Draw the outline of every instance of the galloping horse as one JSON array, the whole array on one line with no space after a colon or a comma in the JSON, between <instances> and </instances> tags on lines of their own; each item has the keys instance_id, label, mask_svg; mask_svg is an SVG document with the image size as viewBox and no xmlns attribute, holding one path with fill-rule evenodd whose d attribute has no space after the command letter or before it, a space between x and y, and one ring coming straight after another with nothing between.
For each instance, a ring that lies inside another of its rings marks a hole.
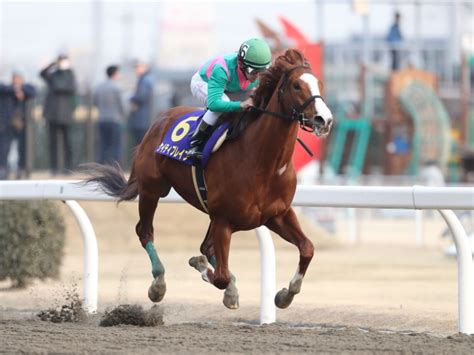
<instances>
[{"instance_id":1,"label":"galloping horse","mask_svg":"<svg viewBox=\"0 0 474 355\"><path fill-rule=\"evenodd\" d=\"M245 113L246 127L238 138L226 143L214 153L206 167L204 174L208 191L208 210L210 225L200 249L203 255L191 258L189 263L201 273L203 279L220 289L224 289L224 304L231 309L238 308L238 294L234 278L228 267L229 250L232 233L243 230L249 230L264 225L298 248L300 255L297 271L290 283L288 289L284 288L276 294L275 303L280 309L290 306L295 294L300 292L302 280L314 253L313 243L303 233L291 204L296 188L296 175L292 162L292 157L299 127L313 131L320 136L327 136L332 126L332 114L321 97L320 84L301 52L290 48L275 60L274 64L266 71L261 74L260 83L254 94L255 107ZM196 208L205 212L194 189L191 167L175 160L155 153L155 149L163 140L165 134L176 119L197 109L190 107L177 107L169 110L150 128L135 153L130 178L126 180L120 168L95 164L89 166L92 177L86 182L97 182L108 195L116 196L119 201L135 199L139 195L139 221L136 226L136 232L142 245L150 257L154 279L148 291L149 298L154 302L161 301L166 291L165 271L154 247L154 231L152 223L159 199L168 195L172 186L179 195ZM223 119L237 119L243 112L224 113Z\"/></svg>"}]
</instances>

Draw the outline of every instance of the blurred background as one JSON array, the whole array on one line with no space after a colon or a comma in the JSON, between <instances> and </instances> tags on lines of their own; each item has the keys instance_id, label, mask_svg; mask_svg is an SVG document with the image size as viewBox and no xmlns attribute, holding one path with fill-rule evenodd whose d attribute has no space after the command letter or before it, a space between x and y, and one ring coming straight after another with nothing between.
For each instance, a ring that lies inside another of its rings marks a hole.
<instances>
[{"instance_id":1,"label":"blurred background","mask_svg":"<svg viewBox=\"0 0 474 355\"><path fill-rule=\"evenodd\" d=\"M397 183L458 184L472 181L474 168L474 6L472 0L330 0L264 1L126 1L91 0L77 1L19 1L1 0L0 5L0 82L7 93L14 73L35 89L30 98L26 89L24 122L13 134L4 129L2 141L9 144L1 150L6 157L3 178L28 177L33 171L47 171L54 175L68 173L84 161L105 161L94 96L99 85L106 80L106 68L114 64L121 72L116 81L122 97L124 114L119 123L120 129L118 159L125 167L129 166L134 139L130 138L129 113L131 109L130 101L137 89L137 81L143 73L136 70L142 63L153 82L152 122L162 110L178 105L195 105L189 89L190 78L206 60L218 54L236 51L244 40L255 36L267 39L276 55L289 46L304 50L316 73L324 83L324 97L337 120L330 138L323 141L303 133L301 137L314 151L316 159L309 157L298 145L294 158L301 182ZM39 75L41 70L54 67L62 56L68 60L67 68L74 73L75 83L71 119L64 123L67 129L54 143L48 135L48 120L44 110L48 90L47 81ZM53 159L48 149L53 143L59 153ZM70 154L60 154L70 146Z\"/></svg>"}]
</instances>

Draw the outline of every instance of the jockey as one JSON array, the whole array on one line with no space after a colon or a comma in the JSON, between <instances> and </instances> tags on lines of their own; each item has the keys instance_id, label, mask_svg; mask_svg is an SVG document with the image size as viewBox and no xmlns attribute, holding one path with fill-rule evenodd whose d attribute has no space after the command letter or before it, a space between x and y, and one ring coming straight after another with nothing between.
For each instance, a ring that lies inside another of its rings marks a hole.
<instances>
[{"instance_id":1,"label":"jockey","mask_svg":"<svg viewBox=\"0 0 474 355\"><path fill-rule=\"evenodd\" d=\"M243 101L231 101L224 92L235 93L251 90L258 84L257 78L259 73L267 69L271 63L271 52L269 46L263 39L254 38L244 42L237 53L217 57L206 62L192 78L190 86L192 94L202 105L208 108L198 126L192 134L188 156L197 159L201 159L204 146L211 133L212 129L221 113L245 109L253 105L252 98L248 98Z\"/></svg>"}]
</instances>

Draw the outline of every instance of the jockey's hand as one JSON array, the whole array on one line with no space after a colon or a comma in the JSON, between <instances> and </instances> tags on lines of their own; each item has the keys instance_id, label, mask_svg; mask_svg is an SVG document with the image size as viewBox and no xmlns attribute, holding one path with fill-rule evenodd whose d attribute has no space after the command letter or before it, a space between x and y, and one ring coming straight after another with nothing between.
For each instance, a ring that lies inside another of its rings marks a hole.
<instances>
[{"instance_id":1,"label":"jockey's hand","mask_svg":"<svg viewBox=\"0 0 474 355\"><path fill-rule=\"evenodd\" d=\"M243 101L242 100L240 105L242 109L246 109L253 106L253 101L252 97L250 97L248 98Z\"/></svg>"}]
</instances>

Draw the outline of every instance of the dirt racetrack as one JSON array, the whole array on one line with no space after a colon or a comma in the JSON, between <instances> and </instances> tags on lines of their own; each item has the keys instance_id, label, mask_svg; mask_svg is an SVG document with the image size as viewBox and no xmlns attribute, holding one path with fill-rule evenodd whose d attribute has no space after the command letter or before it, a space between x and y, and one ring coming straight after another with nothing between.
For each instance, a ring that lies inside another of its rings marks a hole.
<instances>
[{"instance_id":1,"label":"dirt racetrack","mask_svg":"<svg viewBox=\"0 0 474 355\"><path fill-rule=\"evenodd\" d=\"M240 295L240 308L234 312L222 306L222 292L200 280L200 275L187 264L189 257L196 255L207 224L207 217L184 205L160 205L155 221L155 234L157 249L166 267L167 293L161 305L164 315L164 325L153 327L138 327L126 325L102 328L98 324L104 309L122 304L139 304L146 308L151 306L146 293L151 280L150 265L133 232L137 215L135 203L122 204L117 209L112 203L81 203L90 217L95 228L99 244L99 314L77 323L53 323L40 321L34 314L64 301L64 294L77 286L82 289L82 244L79 230L67 209L63 206L67 224L67 244L61 279L35 283L25 290L10 290L8 282L0 282L0 353L205 353L298 353L309 352L332 353L427 353L474 354L474 336L457 335L457 284L456 261L445 257L442 251L448 242L438 238L444 224L440 217L425 220L426 245L422 247L415 246L414 219L388 218L363 218L359 225L363 237L357 245L349 246L344 243L346 226L343 220L338 223L337 235L331 239L322 237L319 229L304 222L304 229L318 248L303 284L302 291L287 310L277 310L277 324L258 326L260 263L257 241L253 233L238 233L233 238L229 267L236 276ZM277 264L277 289L287 286L296 269L298 257L296 249L275 237Z\"/></svg>"}]
</instances>

